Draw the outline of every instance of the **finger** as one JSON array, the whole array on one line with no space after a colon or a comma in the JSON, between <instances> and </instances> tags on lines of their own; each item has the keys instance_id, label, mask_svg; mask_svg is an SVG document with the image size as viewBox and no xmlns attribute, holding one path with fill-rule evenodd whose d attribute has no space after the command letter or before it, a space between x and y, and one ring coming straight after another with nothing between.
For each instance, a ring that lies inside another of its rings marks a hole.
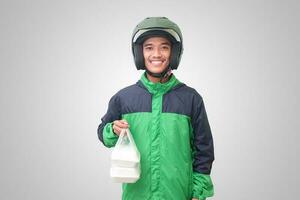
<instances>
[{"instance_id":1,"label":"finger","mask_svg":"<svg viewBox=\"0 0 300 200\"><path fill-rule=\"evenodd\" d=\"M121 127L124 128L129 128L130 127L127 121L123 119L124 120L120 120L121 125L122 123Z\"/></svg>"},{"instance_id":2,"label":"finger","mask_svg":"<svg viewBox=\"0 0 300 200\"><path fill-rule=\"evenodd\" d=\"M120 128L128 128L129 127L128 124L123 123L121 120L117 120L119 121L115 121L114 124L115 125L119 127Z\"/></svg>"},{"instance_id":3,"label":"finger","mask_svg":"<svg viewBox=\"0 0 300 200\"><path fill-rule=\"evenodd\" d=\"M116 120L112 123L118 126L120 126L122 124L121 120Z\"/></svg>"},{"instance_id":4,"label":"finger","mask_svg":"<svg viewBox=\"0 0 300 200\"><path fill-rule=\"evenodd\" d=\"M123 119L124 120L120 120L120 122L122 122L124 124L128 125L128 122L127 121Z\"/></svg>"},{"instance_id":5,"label":"finger","mask_svg":"<svg viewBox=\"0 0 300 200\"><path fill-rule=\"evenodd\" d=\"M125 129L118 127L114 128L116 129L117 135L121 136L119 135L121 134L124 129L125 131ZM124 131L124 135L127 135L127 133L128 132Z\"/></svg>"},{"instance_id":6,"label":"finger","mask_svg":"<svg viewBox=\"0 0 300 200\"><path fill-rule=\"evenodd\" d=\"M113 125L113 127L114 133L115 133L119 136L121 132L122 129L115 125Z\"/></svg>"}]
</instances>

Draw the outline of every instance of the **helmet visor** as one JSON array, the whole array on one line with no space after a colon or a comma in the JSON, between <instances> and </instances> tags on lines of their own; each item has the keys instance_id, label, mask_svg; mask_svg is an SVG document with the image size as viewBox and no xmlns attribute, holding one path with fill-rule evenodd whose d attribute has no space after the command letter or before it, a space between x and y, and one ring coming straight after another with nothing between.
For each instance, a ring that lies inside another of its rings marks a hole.
<instances>
[{"instance_id":1,"label":"helmet visor","mask_svg":"<svg viewBox=\"0 0 300 200\"><path fill-rule=\"evenodd\" d=\"M135 35L132 42L134 43L138 42L137 43L143 42L146 39L150 37L159 36L164 36L168 38L172 43L181 42L180 36L173 30L171 29L162 29L159 28L155 29L147 29L139 30Z\"/></svg>"}]
</instances>

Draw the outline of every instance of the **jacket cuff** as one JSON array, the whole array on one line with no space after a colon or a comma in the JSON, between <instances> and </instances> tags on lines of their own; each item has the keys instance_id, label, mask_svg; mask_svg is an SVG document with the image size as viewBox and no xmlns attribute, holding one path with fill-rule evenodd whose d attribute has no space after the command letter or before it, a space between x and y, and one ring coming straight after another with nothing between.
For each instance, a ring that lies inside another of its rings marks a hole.
<instances>
[{"instance_id":1,"label":"jacket cuff","mask_svg":"<svg viewBox=\"0 0 300 200\"><path fill-rule=\"evenodd\" d=\"M212 181L210 176L211 175L201 174L197 172L193 172L193 198L197 198L200 200L206 200L207 197L210 197L214 195L214 189Z\"/></svg>"},{"instance_id":2,"label":"jacket cuff","mask_svg":"<svg viewBox=\"0 0 300 200\"><path fill-rule=\"evenodd\" d=\"M104 126L103 131L103 142L106 147L114 147L118 139L118 135L113 132L112 123L108 123Z\"/></svg>"}]
</instances>

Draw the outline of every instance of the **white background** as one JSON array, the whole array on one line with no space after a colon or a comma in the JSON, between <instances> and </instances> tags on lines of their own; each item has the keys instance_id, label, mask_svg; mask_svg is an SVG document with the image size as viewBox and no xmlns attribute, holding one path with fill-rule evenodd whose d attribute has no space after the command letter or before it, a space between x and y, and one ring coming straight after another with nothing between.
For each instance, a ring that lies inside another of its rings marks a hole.
<instances>
[{"instance_id":1,"label":"white background","mask_svg":"<svg viewBox=\"0 0 300 200\"><path fill-rule=\"evenodd\" d=\"M105 114L110 97L123 87L133 84L139 79L142 72L135 69L130 47L131 33L138 22L149 16L165 16L176 22L183 29L184 53L178 70L174 72L178 79L196 89L203 96L212 130L215 144L215 160L211 174L215 187L215 195L211 200L249 200L298 199L299 171L299 91L299 1L244 1L177 1L165 0L99 1L93 0L27 1L1 0L0 5L0 93L0 138L0 199L5 200L45 200L64 199L81 200L120 199L121 186L109 180L110 154L111 150L104 147L97 138L97 129L101 117Z\"/></svg>"}]
</instances>

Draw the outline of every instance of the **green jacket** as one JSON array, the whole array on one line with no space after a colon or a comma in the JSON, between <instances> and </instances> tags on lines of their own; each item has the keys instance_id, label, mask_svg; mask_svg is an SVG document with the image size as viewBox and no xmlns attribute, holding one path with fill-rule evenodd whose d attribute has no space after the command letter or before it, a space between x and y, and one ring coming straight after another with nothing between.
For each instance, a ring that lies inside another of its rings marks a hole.
<instances>
[{"instance_id":1,"label":"green jacket","mask_svg":"<svg viewBox=\"0 0 300 200\"><path fill-rule=\"evenodd\" d=\"M102 119L102 121L98 128L98 137L106 147L112 147L116 144L118 137L113 131L112 126L112 121L120 119L125 119L129 123L131 132L141 156L141 177L136 183L128 184L123 184L123 189L122 200L190 200L194 197L203 200L207 197L213 196L214 192L213 185L210 176L211 169L214 158L213 140L203 101L200 95L193 89L178 81L173 74L167 83L154 83L149 81L143 73L140 80L135 84L121 90L111 98L107 112Z\"/></svg>"}]
</instances>

